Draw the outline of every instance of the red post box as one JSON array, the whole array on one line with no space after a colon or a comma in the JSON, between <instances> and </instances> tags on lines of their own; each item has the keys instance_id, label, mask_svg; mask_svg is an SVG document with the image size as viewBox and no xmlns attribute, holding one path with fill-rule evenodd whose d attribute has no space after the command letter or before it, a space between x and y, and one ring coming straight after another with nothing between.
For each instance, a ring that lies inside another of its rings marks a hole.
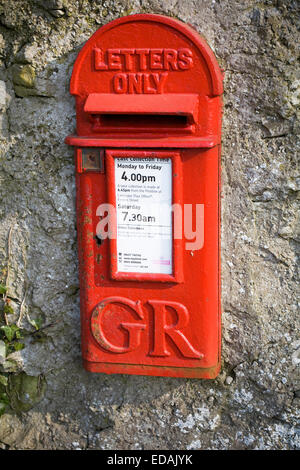
<instances>
[{"instance_id":1,"label":"red post box","mask_svg":"<svg viewBox=\"0 0 300 470\"><path fill-rule=\"evenodd\" d=\"M214 55L204 40L190 27L174 19L157 15L140 14L120 18L102 27L88 40L77 57L72 74L70 91L76 98L77 133L66 138L67 143L75 147L77 193L77 207L83 363L86 369L95 372L202 378L214 378L220 370L220 265L219 241L220 221L220 164L222 75Z\"/></svg>"}]
</instances>

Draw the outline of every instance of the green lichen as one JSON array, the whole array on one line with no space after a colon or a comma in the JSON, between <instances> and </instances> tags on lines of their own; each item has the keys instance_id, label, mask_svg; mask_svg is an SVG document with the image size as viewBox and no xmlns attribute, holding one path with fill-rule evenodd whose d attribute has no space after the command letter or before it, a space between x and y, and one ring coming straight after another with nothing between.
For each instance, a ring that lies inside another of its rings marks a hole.
<instances>
[{"instance_id":1,"label":"green lichen","mask_svg":"<svg viewBox=\"0 0 300 470\"><path fill-rule=\"evenodd\" d=\"M17 413L26 412L32 408L36 404L40 402L43 397L45 393L46 387L46 381L43 375L37 376L32 376L28 375L24 372L18 374L13 374L9 375L8 379L8 383L6 389L9 402L9 406Z\"/></svg>"},{"instance_id":2,"label":"green lichen","mask_svg":"<svg viewBox=\"0 0 300 470\"><path fill-rule=\"evenodd\" d=\"M27 88L32 88L34 87L35 77L35 71L34 69L30 64L24 65L15 64L12 68L12 77L14 85L18 85Z\"/></svg>"},{"instance_id":3,"label":"green lichen","mask_svg":"<svg viewBox=\"0 0 300 470\"><path fill-rule=\"evenodd\" d=\"M39 96L38 93L38 91L33 88L27 88L22 86L16 85L14 85L14 89L17 96L20 97Z\"/></svg>"}]
</instances>

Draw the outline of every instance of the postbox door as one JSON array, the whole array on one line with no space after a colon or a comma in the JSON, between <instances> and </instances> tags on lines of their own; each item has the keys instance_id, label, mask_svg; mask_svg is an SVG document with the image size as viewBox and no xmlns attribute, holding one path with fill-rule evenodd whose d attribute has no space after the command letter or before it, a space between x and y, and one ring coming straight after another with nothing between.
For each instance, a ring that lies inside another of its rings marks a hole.
<instances>
[{"instance_id":1,"label":"postbox door","mask_svg":"<svg viewBox=\"0 0 300 470\"><path fill-rule=\"evenodd\" d=\"M85 365L90 371L128 371L161 375L214 376L219 365L220 346L219 315L219 198L218 183L219 151L218 146L210 150L97 149L93 152L104 158L97 171L89 169L78 174L79 244L82 284L82 309L84 316L82 323L83 352ZM108 211L112 209L110 227L107 223ZM100 231L111 230L108 238Z\"/></svg>"}]
</instances>

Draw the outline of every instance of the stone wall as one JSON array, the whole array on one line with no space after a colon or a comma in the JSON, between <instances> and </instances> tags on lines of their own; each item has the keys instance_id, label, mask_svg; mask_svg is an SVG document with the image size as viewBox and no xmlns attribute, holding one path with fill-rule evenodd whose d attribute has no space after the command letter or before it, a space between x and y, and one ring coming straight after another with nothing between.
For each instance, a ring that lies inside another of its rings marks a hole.
<instances>
[{"instance_id":1,"label":"stone wall","mask_svg":"<svg viewBox=\"0 0 300 470\"><path fill-rule=\"evenodd\" d=\"M297 308L297 249L299 245L299 223L297 219L299 176L297 149L299 125L300 77L297 73L300 7L296 0L104 0L3 0L0 5L0 108L1 172L0 243L2 304L7 306L5 315L8 323L20 326L23 339L14 338L9 356L1 356L0 441L4 449L299 449L300 354L299 315ZM117 17L142 12L157 13L175 17L190 24L207 39L225 73L222 167L222 242L223 362L221 375L213 381L118 375L88 374L81 366L79 315L79 292L76 249L74 168L72 149L63 144L65 136L74 130L75 120L74 100L68 91L72 66L79 50L96 29ZM25 348L14 351L16 343L24 344Z\"/></svg>"}]
</instances>

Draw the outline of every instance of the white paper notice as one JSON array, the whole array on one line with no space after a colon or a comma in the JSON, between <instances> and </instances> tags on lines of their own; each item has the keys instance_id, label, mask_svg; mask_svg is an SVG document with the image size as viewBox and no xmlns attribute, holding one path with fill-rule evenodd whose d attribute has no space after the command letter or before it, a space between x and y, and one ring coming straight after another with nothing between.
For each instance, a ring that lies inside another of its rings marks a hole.
<instances>
[{"instance_id":1,"label":"white paper notice","mask_svg":"<svg viewBox=\"0 0 300 470\"><path fill-rule=\"evenodd\" d=\"M172 199L172 162L170 158L115 158L115 171L117 222L117 244L118 272L172 274L172 215L171 211Z\"/></svg>"}]
</instances>

